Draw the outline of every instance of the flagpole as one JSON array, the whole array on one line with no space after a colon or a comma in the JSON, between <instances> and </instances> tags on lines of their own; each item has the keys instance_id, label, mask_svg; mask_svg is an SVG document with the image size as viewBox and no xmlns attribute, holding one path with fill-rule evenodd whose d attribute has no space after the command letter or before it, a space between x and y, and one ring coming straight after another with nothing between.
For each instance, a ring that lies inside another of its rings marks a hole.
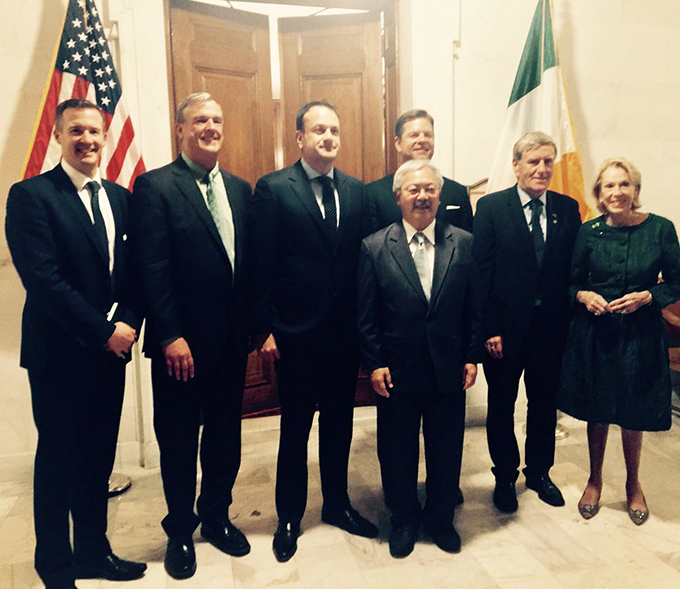
<instances>
[{"instance_id":1,"label":"flagpole","mask_svg":"<svg viewBox=\"0 0 680 589\"><path fill-rule=\"evenodd\" d=\"M68 5L64 10L64 14L59 36L56 41L53 52L53 56L50 62L50 72L53 72L48 77L42 93L41 101L39 106L38 113L42 113L44 109L51 84L61 41L61 38L68 12ZM23 179L30 160L36 138L41 121L41 116L38 116L36 119L29 144L21 171L21 179Z\"/></svg>"}]
</instances>

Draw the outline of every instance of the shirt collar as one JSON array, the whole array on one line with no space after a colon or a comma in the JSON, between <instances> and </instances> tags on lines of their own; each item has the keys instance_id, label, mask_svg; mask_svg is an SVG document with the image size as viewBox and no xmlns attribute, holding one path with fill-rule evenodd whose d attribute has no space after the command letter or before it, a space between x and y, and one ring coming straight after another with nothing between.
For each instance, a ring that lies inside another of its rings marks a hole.
<instances>
[{"instance_id":1,"label":"shirt collar","mask_svg":"<svg viewBox=\"0 0 680 589\"><path fill-rule=\"evenodd\" d=\"M310 180L313 180L323 175L318 172L311 167L302 157L301 160L301 164L305 172ZM332 169L325 175L332 179L333 181L334 177L334 168L330 168Z\"/></svg>"},{"instance_id":2,"label":"shirt collar","mask_svg":"<svg viewBox=\"0 0 680 589\"><path fill-rule=\"evenodd\" d=\"M88 182L93 181L97 182L101 188L102 184L99 168L96 171L95 176L91 178L70 165L67 161L62 158L61 165L64 171L70 179L78 192L82 191L84 189Z\"/></svg>"},{"instance_id":3,"label":"shirt collar","mask_svg":"<svg viewBox=\"0 0 680 589\"><path fill-rule=\"evenodd\" d=\"M527 192L522 189L517 184L517 189L522 207L524 208L528 205L531 200L535 200ZM547 203L547 192L544 192L541 196L537 197L542 203L545 207Z\"/></svg>"},{"instance_id":4,"label":"shirt collar","mask_svg":"<svg viewBox=\"0 0 680 589\"><path fill-rule=\"evenodd\" d=\"M424 229L419 232L423 233L429 242L434 245L435 243L435 229L436 219ZM402 219L403 224L406 234L407 243L411 243L414 236L418 231L409 223L406 220Z\"/></svg>"},{"instance_id":5,"label":"shirt collar","mask_svg":"<svg viewBox=\"0 0 680 589\"><path fill-rule=\"evenodd\" d=\"M182 152L181 155L182 158L189 168L192 174L197 181L203 181L206 175L209 174L210 180L213 181L219 172L219 163L216 163L214 167L210 170L207 170L198 164L192 161L187 155Z\"/></svg>"}]
</instances>

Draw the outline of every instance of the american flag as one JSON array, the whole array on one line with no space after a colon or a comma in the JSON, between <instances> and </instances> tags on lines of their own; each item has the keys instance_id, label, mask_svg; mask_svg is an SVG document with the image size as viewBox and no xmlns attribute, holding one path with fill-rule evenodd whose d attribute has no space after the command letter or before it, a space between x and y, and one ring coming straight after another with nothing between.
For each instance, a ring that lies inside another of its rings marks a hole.
<instances>
[{"instance_id":1,"label":"american flag","mask_svg":"<svg viewBox=\"0 0 680 589\"><path fill-rule=\"evenodd\" d=\"M53 136L55 109L60 102L70 98L85 98L99 105L104 110L108 134L100 165L103 177L130 189L136 177L145 171L144 162L135 143L135 135L131 120L124 107L120 83L94 0L69 0L60 41L57 47L53 72L47 85L41 111L38 118L24 168L23 178L29 178L53 168L60 160L61 149Z\"/></svg>"}]
</instances>

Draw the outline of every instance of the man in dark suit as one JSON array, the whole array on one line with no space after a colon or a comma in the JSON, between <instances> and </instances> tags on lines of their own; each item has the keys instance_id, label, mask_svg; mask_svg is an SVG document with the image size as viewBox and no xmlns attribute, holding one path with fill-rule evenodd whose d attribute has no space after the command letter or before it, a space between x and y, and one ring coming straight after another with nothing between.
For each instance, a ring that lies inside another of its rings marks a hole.
<instances>
[{"instance_id":1,"label":"man in dark suit","mask_svg":"<svg viewBox=\"0 0 680 589\"><path fill-rule=\"evenodd\" d=\"M296 139L302 157L292 166L261 178L255 187L250 224L254 340L265 360L276 360L281 419L276 488L276 504L279 521L273 544L274 555L281 562L289 560L295 552L307 498L307 444L315 409L319 408L319 460L323 501L322 520L354 534L369 537L377 537L377 528L351 507L347 491L347 472L352 430L354 392L358 367L358 351L356 341L356 275L361 239L371 231L363 183L332 167L340 146L340 127L336 108L328 101L314 101L303 106L297 114Z\"/></svg>"},{"instance_id":2,"label":"man in dark suit","mask_svg":"<svg viewBox=\"0 0 680 589\"><path fill-rule=\"evenodd\" d=\"M474 222L475 256L480 271L484 321L483 332L487 354L484 361L484 370L488 385L487 435L496 483L493 500L499 510L510 514L518 508L515 487L520 460L514 429L514 409L520 377L523 371L528 405L524 471L527 487L537 491L540 499L553 506L564 505L563 497L548 475L554 461L556 413L556 395L561 362L570 316L568 297L571 255L580 220L577 202L569 197L549 191L557 150L551 138L541 132L531 132L519 139L513 149L513 166L517 179L515 187L482 197L478 204Z\"/></svg>"},{"instance_id":3,"label":"man in dark suit","mask_svg":"<svg viewBox=\"0 0 680 589\"><path fill-rule=\"evenodd\" d=\"M431 160L434 153L434 119L426 110L415 109L403 113L396 122L395 129L394 145L403 162L415 159ZM473 216L467 189L462 185L445 177L440 196L441 203L437 212L437 219L468 231L472 231ZM367 185L366 189L377 229L381 229L395 222L401 222L401 213L396 203L392 190L394 174L390 174Z\"/></svg>"},{"instance_id":4,"label":"man in dark suit","mask_svg":"<svg viewBox=\"0 0 680 589\"><path fill-rule=\"evenodd\" d=\"M176 109L176 131L181 144L181 154L173 163L140 176L135 183L133 202L133 243L147 319L144 353L151 358L154 401L154 424L160 450L161 471L168 512L162 523L169 539L164 563L169 576L180 579L192 576L197 568L192 535L200 521L202 536L222 551L235 557L247 554L251 548L245 536L229 519L232 490L240 464L241 442L241 408L247 353L245 230L251 189L247 182L219 168L217 157L223 142L223 109L207 92L188 95ZM194 512L199 426L202 422L201 451L202 481L197 505L198 517Z\"/></svg>"},{"instance_id":5,"label":"man in dark suit","mask_svg":"<svg viewBox=\"0 0 680 589\"><path fill-rule=\"evenodd\" d=\"M460 551L460 538L452 524L461 465L465 415L465 390L474 384L481 355L475 269L472 258L472 235L435 218L444 177L429 160L412 160L402 165L394 176L394 195L404 219L363 240L359 274L358 319L362 365L371 376L371 383L377 395L378 447L385 501L392 513L392 529L389 542L391 555L400 559L411 553L421 519L436 544L446 552ZM417 496L419 445L421 420L427 461L427 500L423 511Z\"/></svg>"},{"instance_id":6,"label":"man in dark suit","mask_svg":"<svg viewBox=\"0 0 680 589\"><path fill-rule=\"evenodd\" d=\"M7 205L6 232L14 263L27 292L22 325L21 365L28 369L38 441L34 470L35 567L48 589L73 589L75 578L137 579L143 575L147 565L118 559L106 539L108 480L113 466L124 391L126 356L132 347L141 321L131 302L128 263L128 191L100 177L98 166L106 137L103 113L92 102L73 98L57 105L54 136L63 150L61 163L46 173L18 183L11 187ZM73 550L70 542L69 515L73 520Z\"/></svg>"}]
</instances>

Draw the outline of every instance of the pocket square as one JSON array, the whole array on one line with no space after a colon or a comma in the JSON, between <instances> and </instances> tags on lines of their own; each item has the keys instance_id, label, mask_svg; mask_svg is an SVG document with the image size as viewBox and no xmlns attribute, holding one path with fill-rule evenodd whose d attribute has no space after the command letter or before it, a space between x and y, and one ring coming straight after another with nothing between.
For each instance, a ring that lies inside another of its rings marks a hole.
<instances>
[{"instance_id":1,"label":"pocket square","mask_svg":"<svg viewBox=\"0 0 680 589\"><path fill-rule=\"evenodd\" d=\"M461 208L460 205L446 205L446 210L456 210Z\"/></svg>"}]
</instances>

